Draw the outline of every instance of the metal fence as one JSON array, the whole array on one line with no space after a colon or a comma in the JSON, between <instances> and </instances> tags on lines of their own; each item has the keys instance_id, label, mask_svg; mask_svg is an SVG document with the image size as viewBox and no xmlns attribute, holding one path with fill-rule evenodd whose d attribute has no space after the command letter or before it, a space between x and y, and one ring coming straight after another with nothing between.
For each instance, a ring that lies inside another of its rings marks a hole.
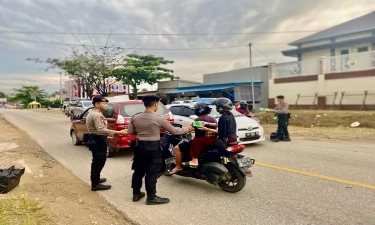
<instances>
[{"instance_id":1,"label":"metal fence","mask_svg":"<svg viewBox=\"0 0 375 225\"><path fill-rule=\"evenodd\" d=\"M313 75L317 75L318 73L318 59L310 59L312 60L307 60L277 64L276 67L276 74L275 78L283 78L299 76Z\"/></svg>"},{"instance_id":2,"label":"metal fence","mask_svg":"<svg viewBox=\"0 0 375 225\"><path fill-rule=\"evenodd\" d=\"M319 95L319 93L309 93L304 94L302 93L298 93L294 105L291 106L291 109L300 109L307 105L311 109L318 109L318 97L326 97L325 106L326 104L326 109L335 110L340 110L351 109L362 110L375 109L375 90L372 91L366 90L362 92L357 92L337 91L332 93L328 93L325 95ZM301 105L301 101L303 102Z\"/></svg>"},{"instance_id":3,"label":"metal fence","mask_svg":"<svg viewBox=\"0 0 375 225\"><path fill-rule=\"evenodd\" d=\"M369 51L365 52L357 53L335 56L327 58L328 61L326 63L325 73L335 73L348 72L375 69L375 51Z\"/></svg>"}]
</instances>

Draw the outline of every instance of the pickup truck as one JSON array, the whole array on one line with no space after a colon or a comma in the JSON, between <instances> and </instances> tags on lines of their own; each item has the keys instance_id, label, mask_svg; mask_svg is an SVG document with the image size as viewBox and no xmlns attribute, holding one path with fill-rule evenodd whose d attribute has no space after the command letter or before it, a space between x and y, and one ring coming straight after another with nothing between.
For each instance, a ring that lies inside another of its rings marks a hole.
<instances>
[{"instance_id":1,"label":"pickup truck","mask_svg":"<svg viewBox=\"0 0 375 225\"><path fill-rule=\"evenodd\" d=\"M93 106L91 100L78 100L76 104L71 105L69 111L70 109L70 120L73 121L73 117L75 116L79 117L78 116L82 115L83 112L87 109Z\"/></svg>"}]
</instances>

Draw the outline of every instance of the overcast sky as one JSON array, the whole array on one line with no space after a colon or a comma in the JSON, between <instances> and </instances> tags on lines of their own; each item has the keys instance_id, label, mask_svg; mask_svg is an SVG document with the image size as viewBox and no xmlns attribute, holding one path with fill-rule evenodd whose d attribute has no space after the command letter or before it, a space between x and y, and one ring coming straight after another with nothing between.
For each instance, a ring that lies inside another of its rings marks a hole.
<instances>
[{"instance_id":1,"label":"overcast sky","mask_svg":"<svg viewBox=\"0 0 375 225\"><path fill-rule=\"evenodd\" d=\"M134 50L142 54L155 54L175 61L171 68L175 70L175 74L183 79L201 81L203 74L249 67L248 49L242 46L251 42L263 55L253 50L253 66L268 64L270 61L279 62L292 61L296 59L283 57L280 51L291 48L286 44L311 34L317 30L321 30L371 12L375 9L375 0L369 0L221 0L58 0L0 0L0 90L8 93L22 85L39 85L48 92L59 91L59 76L56 71L44 72L45 64L37 64L24 60L30 57L37 57L43 59L69 56L70 48L62 44L71 44L78 45L82 42L91 45L88 35L76 35L44 34L5 33L1 31L77 32L95 33L100 32L104 35L90 35L94 46L104 46L110 30L117 33L159 34L194 33L239 33L260 32L311 31L302 33L222 35L187 36L165 35L132 36L114 35L110 37L108 45L129 48L136 46ZM238 47L203 50L164 50L167 49L183 49L221 47L236 46ZM163 50L146 50L148 49L165 49ZM230 61L238 55L237 60ZM61 44L46 44L49 42Z\"/></svg>"}]
</instances>

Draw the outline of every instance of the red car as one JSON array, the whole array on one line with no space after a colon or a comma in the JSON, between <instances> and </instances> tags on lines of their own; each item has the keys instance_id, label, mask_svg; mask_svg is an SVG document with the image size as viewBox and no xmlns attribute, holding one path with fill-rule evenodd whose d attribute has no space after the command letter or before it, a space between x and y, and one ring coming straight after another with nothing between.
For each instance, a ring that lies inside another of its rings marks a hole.
<instances>
[{"instance_id":1,"label":"red car","mask_svg":"<svg viewBox=\"0 0 375 225\"><path fill-rule=\"evenodd\" d=\"M145 108L142 101L138 100L127 100L129 101L115 102L109 102L107 110L102 112L106 119L108 123L108 129L117 130L123 130L128 128L128 125L132 116L139 112L143 112ZM82 115L76 116L73 119L70 130L70 134L72 141L74 145L78 145L82 144L83 134L88 132L86 125L86 118L88 114L93 108L92 106L84 111ZM108 138L108 157L112 157L115 153L121 149L125 149L130 148L131 141L137 139L135 135L116 135L112 138ZM172 124L175 122L173 116L165 106L161 103L159 103L159 108L156 114L162 116L166 119ZM162 129L162 134L166 131Z\"/></svg>"}]
</instances>

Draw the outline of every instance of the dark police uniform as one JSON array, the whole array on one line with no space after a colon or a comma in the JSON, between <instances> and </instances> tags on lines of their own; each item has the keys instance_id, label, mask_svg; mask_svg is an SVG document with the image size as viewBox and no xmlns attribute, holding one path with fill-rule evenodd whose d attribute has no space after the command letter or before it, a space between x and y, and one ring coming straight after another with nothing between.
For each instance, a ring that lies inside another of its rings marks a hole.
<instances>
[{"instance_id":1,"label":"dark police uniform","mask_svg":"<svg viewBox=\"0 0 375 225\"><path fill-rule=\"evenodd\" d=\"M115 131L107 129L107 122L99 109L93 108L89 113L86 119L86 125L91 139L96 143L88 145L89 149L92 153L91 174L91 182L93 191L110 189L112 187L109 185L101 185L107 180L104 178L100 179L100 174L106 162L107 154L107 136L113 136L115 133ZM93 98L93 105L98 102L108 102L108 100L100 96Z\"/></svg>"},{"instance_id":2,"label":"dark police uniform","mask_svg":"<svg viewBox=\"0 0 375 225\"><path fill-rule=\"evenodd\" d=\"M154 112L148 111L144 111L133 116L128 128L128 134L136 134L138 139L138 145L135 149L134 154L134 160L132 166L134 171L132 179L133 197L133 201L138 201L146 195L141 190L143 177L145 177L145 183L147 195L147 204L161 204L168 203L170 199L162 198L156 196L156 184L158 175L161 171L163 161L162 156L162 152L160 146L160 136L161 132L160 129L162 128L175 135L181 135L189 132L188 128L178 128L174 127L164 118L155 114ZM146 96L141 100L148 103L153 101L158 102L160 98L153 96Z\"/></svg>"},{"instance_id":3,"label":"dark police uniform","mask_svg":"<svg viewBox=\"0 0 375 225\"><path fill-rule=\"evenodd\" d=\"M278 119L278 123L277 138L272 140L272 141L276 141L276 142L280 140L286 141L290 141L290 139L288 129L289 111L288 113L289 108L289 104L285 102L280 102L274 109L276 114L277 114ZM281 96L277 96L278 99L284 99L284 96L280 95ZM283 133L285 135L286 139L280 139L283 137Z\"/></svg>"}]
</instances>

